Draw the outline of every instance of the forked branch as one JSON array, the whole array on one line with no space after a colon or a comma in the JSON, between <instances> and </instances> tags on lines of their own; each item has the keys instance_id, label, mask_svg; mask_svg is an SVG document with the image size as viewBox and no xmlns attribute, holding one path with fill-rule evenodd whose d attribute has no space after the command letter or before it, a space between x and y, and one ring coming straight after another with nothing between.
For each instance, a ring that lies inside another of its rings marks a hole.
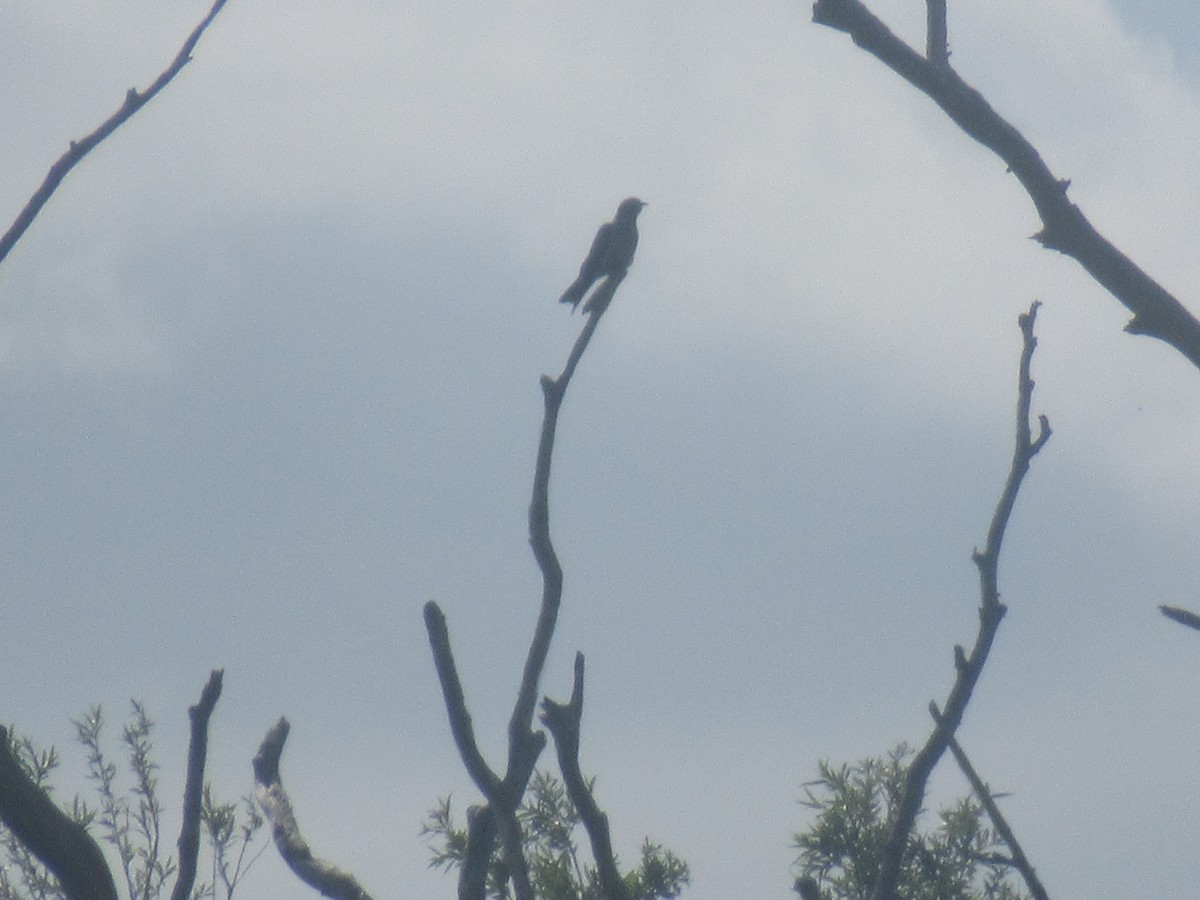
<instances>
[{"instance_id":1,"label":"forked branch","mask_svg":"<svg viewBox=\"0 0 1200 900\"><path fill-rule=\"evenodd\" d=\"M146 90L140 92L133 88L129 89L120 108L91 133L76 141L71 141L68 149L51 167L41 186L34 193L4 235L0 237L0 263L4 260L15 244L27 230L68 173L96 146L132 116L173 80L191 59L191 54L204 32L224 6L227 0L215 0L208 13L193 30L183 44L174 59Z\"/></svg>"},{"instance_id":2,"label":"forked branch","mask_svg":"<svg viewBox=\"0 0 1200 900\"><path fill-rule=\"evenodd\" d=\"M980 626L970 656L959 645L954 648L956 676L943 711L931 703L936 725L926 743L916 755L906 775L903 793L897 805L896 817L890 829L881 860L871 900L897 900L896 890L909 834L922 802L929 777L954 736L979 678L1006 609L1000 601L997 577L998 561L1004 534L1022 482L1032 459L1046 443L1051 433L1047 417L1038 416L1039 428L1035 438L1031 429L1030 412L1033 387L1030 366L1036 343L1034 326L1039 305L1035 300L1028 312L1019 317L1023 346L1019 367L1016 436L1013 458L1007 480L990 524L985 549L972 554L980 575Z\"/></svg>"},{"instance_id":3,"label":"forked branch","mask_svg":"<svg viewBox=\"0 0 1200 900\"><path fill-rule=\"evenodd\" d=\"M563 704L544 698L541 719L553 737L560 767L569 798L580 816L588 835L601 884L606 900L632 900L632 896L617 867L607 816L595 801L593 791L583 774L579 760L579 745L582 714L584 679L584 655L577 652L575 660L573 690L569 703Z\"/></svg>"},{"instance_id":4,"label":"forked branch","mask_svg":"<svg viewBox=\"0 0 1200 900\"><path fill-rule=\"evenodd\" d=\"M1155 337L1174 347L1196 366L1200 368L1200 322L1173 296L1093 228L1087 217L1065 196L1070 181L1056 179L1031 143L951 68L945 49L945 0L928 0L927 56L921 55L893 34L860 0L815 0L812 21L847 33L854 41L932 99L964 132L999 156L1027 191L1043 223L1036 238L1042 245L1072 257L1134 314L1125 330Z\"/></svg>"},{"instance_id":5,"label":"forked branch","mask_svg":"<svg viewBox=\"0 0 1200 900\"><path fill-rule=\"evenodd\" d=\"M476 742L465 697L452 652L446 620L439 606L431 601L425 605L425 622L455 742L470 776L487 800L487 806L475 812L477 827L470 827L467 850L459 881L459 900L483 900L486 889L486 871L497 839L501 841L507 867L518 900L534 900L517 812L546 740L545 733L532 729L539 685L555 629L562 598L563 572L550 536L549 484L558 416L568 386L578 364L625 273L610 275L598 286L588 304L590 312L558 378L543 376L540 382L545 403L528 517L531 548L543 577L542 600L508 728L508 757L503 779L487 764Z\"/></svg>"}]
</instances>

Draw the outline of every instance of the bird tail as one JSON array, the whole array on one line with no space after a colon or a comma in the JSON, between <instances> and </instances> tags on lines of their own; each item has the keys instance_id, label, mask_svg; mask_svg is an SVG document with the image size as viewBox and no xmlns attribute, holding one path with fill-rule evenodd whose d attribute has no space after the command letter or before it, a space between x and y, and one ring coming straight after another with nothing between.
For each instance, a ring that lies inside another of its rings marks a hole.
<instances>
[{"instance_id":1,"label":"bird tail","mask_svg":"<svg viewBox=\"0 0 1200 900\"><path fill-rule=\"evenodd\" d=\"M571 284L560 298L560 303L571 303L574 311L582 300L587 290L588 284L580 278Z\"/></svg>"}]
</instances>

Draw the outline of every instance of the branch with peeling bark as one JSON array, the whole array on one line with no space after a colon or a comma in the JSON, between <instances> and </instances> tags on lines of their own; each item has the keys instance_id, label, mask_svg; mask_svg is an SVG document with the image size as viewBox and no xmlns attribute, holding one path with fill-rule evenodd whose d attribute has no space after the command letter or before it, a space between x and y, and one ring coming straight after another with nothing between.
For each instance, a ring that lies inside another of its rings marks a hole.
<instances>
[{"instance_id":1,"label":"branch with peeling bark","mask_svg":"<svg viewBox=\"0 0 1200 900\"><path fill-rule=\"evenodd\" d=\"M997 570L1002 542L1021 484L1033 458L1049 439L1051 432L1046 416L1038 416L1039 428L1036 438L1032 432L1030 408L1034 383L1030 374L1030 365L1036 345L1034 327L1039 304L1035 301L1019 321L1023 337L1023 348L1019 365L1015 447L1009 473L990 525L984 551L975 550L972 557L979 571L981 600L979 611L980 625L972 651L968 656L960 645L954 648L956 676L943 711L930 704L937 725L909 767L902 795L884 848L871 900L896 900L896 890L908 837L924 797L925 788L932 771L951 742L964 714L989 653L1006 608L1000 601Z\"/></svg>"},{"instance_id":2,"label":"branch with peeling bark","mask_svg":"<svg viewBox=\"0 0 1200 900\"><path fill-rule=\"evenodd\" d=\"M1079 209L1066 196L1069 181L1056 178L1029 141L953 70L948 61L944 0L928 0L927 54L923 56L894 35L860 0L817 0L813 7L813 21L847 33L857 45L865 49L932 99L964 132L999 156L1016 176L1035 205L1043 225L1035 238L1044 246L1074 258L1098 282L1134 314L1125 330L1154 337L1170 344L1200 369L1200 323L1180 302L1099 233Z\"/></svg>"},{"instance_id":3,"label":"branch with peeling bark","mask_svg":"<svg viewBox=\"0 0 1200 900\"><path fill-rule=\"evenodd\" d=\"M287 794L282 785L279 767L282 752L290 727L286 719L282 717L266 734L253 761L253 766L257 787L255 797L272 827L274 839L284 861L301 880L325 896L343 900L371 900L370 896L357 882L353 876L314 856L308 844L302 837Z\"/></svg>"},{"instance_id":4,"label":"branch with peeling bark","mask_svg":"<svg viewBox=\"0 0 1200 900\"><path fill-rule=\"evenodd\" d=\"M518 900L534 900L517 812L546 740L544 733L532 729L538 688L557 622L562 595L563 572L550 536L549 483L558 416L568 385L600 321L626 273L609 275L595 290L588 304L590 312L558 378L543 376L540 382L543 394L544 413L528 517L531 549L544 579L541 604L523 670L518 694L508 726L508 758L503 779L487 764L477 744L449 638L445 616L436 602L428 602L423 613L454 740L469 774L487 802L486 807L476 810L459 881L459 900L482 900L486 890L486 873L497 839L501 842L507 868Z\"/></svg>"},{"instance_id":5,"label":"branch with peeling bark","mask_svg":"<svg viewBox=\"0 0 1200 900\"><path fill-rule=\"evenodd\" d=\"M191 59L191 53L208 27L226 4L227 0L215 0L208 13L187 37L174 59L146 90L140 92L132 88L128 91L121 107L92 132L79 140L70 142L69 148L51 167L43 182L31 197L9 228L0 239L0 263L27 230L66 176L88 153L137 112L174 79Z\"/></svg>"}]
</instances>

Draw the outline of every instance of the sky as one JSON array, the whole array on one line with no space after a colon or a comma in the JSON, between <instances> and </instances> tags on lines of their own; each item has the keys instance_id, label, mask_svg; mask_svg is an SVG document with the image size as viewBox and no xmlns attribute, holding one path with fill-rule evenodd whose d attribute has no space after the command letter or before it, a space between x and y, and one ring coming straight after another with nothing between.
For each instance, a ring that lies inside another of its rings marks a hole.
<instances>
[{"instance_id":1,"label":"sky","mask_svg":"<svg viewBox=\"0 0 1200 900\"><path fill-rule=\"evenodd\" d=\"M1029 240L1039 222L1015 179L920 95L840 34L810 23L810 5L628 2L475 4L230 0L179 79L75 169L0 270L0 549L7 577L0 645L1 720L63 753L62 795L85 787L70 719L103 703L113 752L130 697L156 717L163 800L178 805L190 706L214 666L226 671L210 743L210 778L228 798L251 791L250 757L279 715L293 723L281 770L307 839L379 897L453 897L453 878L427 870L421 819L447 793L459 810L478 799L451 741L420 613L431 598L444 608L478 737L496 769L541 590L525 527L541 407L539 375L559 372L582 321L555 301L623 196L646 199L637 259L576 374L561 417L551 487L552 532L566 575L562 614L541 690L566 699L576 650L588 658L582 756L625 859L650 835L691 863L693 900L791 897L792 835L809 821L798 801L819 760L850 761L922 740L953 679L952 645L974 640L979 595L970 550L981 544L1011 456L1020 312L1040 300L1034 405L1055 427L1020 496L999 569L1008 612L960 736L1055 898L1195 897L1197 678L1200 638L1158 615L1157 604L1200 608L1194 553L1200 534L1200 376L1170 348L1122 333L1125 310L1072 263ZM1192 309L1200 309L1193 222L1200 203L1200 19L1191 3L971 1L950 4L950 41L955 67L1037 146L1097 228ZM208 6L198 0L10 0L0 7L0 220L11 221L59 154L159 73ZM245 897L311 897L270 848L245 882ZM876 0L869 5L906 39L923 40L923 3ZM931 784L931 803L968 791L946 760Z\"/></svg>"}]
</instances>

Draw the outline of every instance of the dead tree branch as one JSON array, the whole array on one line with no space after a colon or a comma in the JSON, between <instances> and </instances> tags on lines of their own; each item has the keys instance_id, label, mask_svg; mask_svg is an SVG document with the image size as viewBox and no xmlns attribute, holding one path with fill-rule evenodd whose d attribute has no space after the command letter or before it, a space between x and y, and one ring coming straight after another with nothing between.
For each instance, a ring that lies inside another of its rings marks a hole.
<instances>
[{"instance_id":1,"label":"dead tree branch","mask_svg":"<svg viewBox=\"0 0 1200 900\"><path fill-rule=\"evenodd\" d=\"M1200 323L1181 303L1099 233L1079 209L1065 196L1070 181L1055 178L1037 151L1020 132L998 114L979 92L966 83L950 66L943 52L945 45L945 0L928 0L930 55L922 56L898 38L858 0L817 0L813 7L813 21L850 34L851 39L933 100L965 133L1000 157L1026 190L1041 217L1042 228L1034 237L1044 246L1074 258L1098 282L1134 314L1125 327L1128 332L1156 337L1172 346L1200 368Z\"/></svg>"},{"instance_id":2,"label":"dead tree branch","mask_svg":"<svg viewBox=\"0 0 1200 900\"><path fill-rule=\"evenodd\" d=\"M962 719L1006 610L1000 599L997 574L1001 545L1021 484L1032 460L1052 434L1047 418L1039 415L1039 434L1032 436L1030 409L1034 383L1030 375L1030 365L1036 344L1034 325L1039 304L1036 300L1018 320L1023 336L1023 350L1020 359L1015 447L1008 477L990 524L985 549L974 551L972 557L980 573L981 604L979 610L980 625L974 646L969 656L957 644L954 649L956 677L943 711L930 704L937 725L925 744L915 756L906 776L903 793L897 805L896 817L889 831L871 900L897 900L896 887L909 834L922 802L928 779L950 742Z\"/></svg>"},{"instance_id":3,"label":"dead tree branch","mask_svg":"<svg viewBox=\"0 0 1200 900\"><path fill-rule=\"evenodd\" d=\"M584 678L584 655L578 652L575 659L573 690L569 704L560 704L548 698L543 699L541 720L547 727L553 737L561 770L568 795L587 831L605 900L632 900L632 896L617 867L607 816L595 801L593 792L582 772L579 760L579 747L582 713Z\"/></svg>"},{"instance_id":4,"label":"dead tree branch","mask_svg":"<svg viewBox=\"0 0 1200 900\"><path fill-rule=\"evenodd\" d=\"M70 142L69 148L51 167L41 186L34 193L4 235L0 237L0 263L4 260L13 247L24 234L66 176L90 151L144 106L172 80L191 59L191 54L204 32L224 6L227 0L215 0L208 13L192 31L171 63L146 90L140 92L133 88L129 89L121 107L92 132L79 140Z\"/></svg>"},{"instance_id":5,"label":"dead tree branch","mask_svg":"<svg viewBox=\"0 0 1200 900\"><path fill-rule=\"evenodd\" d=\"M371 900L370 896L357 882L354 877L329 863L316 858L301 835L288 797L281 782L279 767L282 752L290 727L286 719L282 717L266 734L253 761L253 766L257 787L255 796L266 817L271 823L275 842L284 861L301 880L325 896L342 900Z\"/></svg>"},{"instance_id":6,"label":"dead tree branch","mask_svg":"<svg viewBox=\"0 0 1200 900\"><path fill-rule=\"evenodd\" d=\"M70 900L118 900L115 883L101 850L83 826L61 811L53 802L25 773L12 751L10 734L0 725L0 818L22 844L51 871Z\"/></svg>"},{"instance_id":7,"label":"dead tree branch","mask_svg":"<svg viewBox=\"0 0 1200 900\"><path fill-rule=\"evenodd\" d=\"M960 768L989 817L996 831L1008 847L1011 854L1011 863L1021 874L1034 900L1050 900L1036 873L999 808L991 791L975 770L967 755L955 737L951 736L948 746Z\"/></svg>"},{"instance_id":8,"label":"dead tree branch","mask_svg":"<svg viewBox=\"0 0 1200 900\"><path fill-rule=\"evenodd\" d=\"M183 820L178 841L179 858L177 879L170 900L188 900L195 881L201 833L201 807L207 751L209 721L221 694L223 670L213 670L197 704L188 708L191 731L182 814Z\"/></svg>"},{"instance_id":9,"label":"dead tree branch","mask_svg":"<svg viewBox=\"0 0 1200 900\"><path fill-rule=\"evenodd\" d=\"M550 536L549 483L558 416L570 379L626 272L610 275L597 287L588 303L589 314L558 378L543 376L540 381L544 402L544 416L536 461L529 517L530 544L543 578L542 600L508 729L508 757L504 777L500 778L479 752L453 655L444 614L432 600L424 608L425 622L454 738L469 774L488 802L477 814L478 827L470 828L466 858L459 877L458 900L484 900L487 866L499 838L517 900L534 900L517 812L547 737L533 728L538 688L555 629L562 596L563 572Z\"/></svg>"},{"instance_id":10,"label":"dead tree branch","mask_svg":"<svg viewBox=\"0 0 1200 900\"><path fill-rule=\"evenodd\" d=\"M1160 605L1159 608L1163 615L1170 619L1179 623L1200 631L1200 615L1185 609L1166 605Z\"/></svg>"}]
</instances>

